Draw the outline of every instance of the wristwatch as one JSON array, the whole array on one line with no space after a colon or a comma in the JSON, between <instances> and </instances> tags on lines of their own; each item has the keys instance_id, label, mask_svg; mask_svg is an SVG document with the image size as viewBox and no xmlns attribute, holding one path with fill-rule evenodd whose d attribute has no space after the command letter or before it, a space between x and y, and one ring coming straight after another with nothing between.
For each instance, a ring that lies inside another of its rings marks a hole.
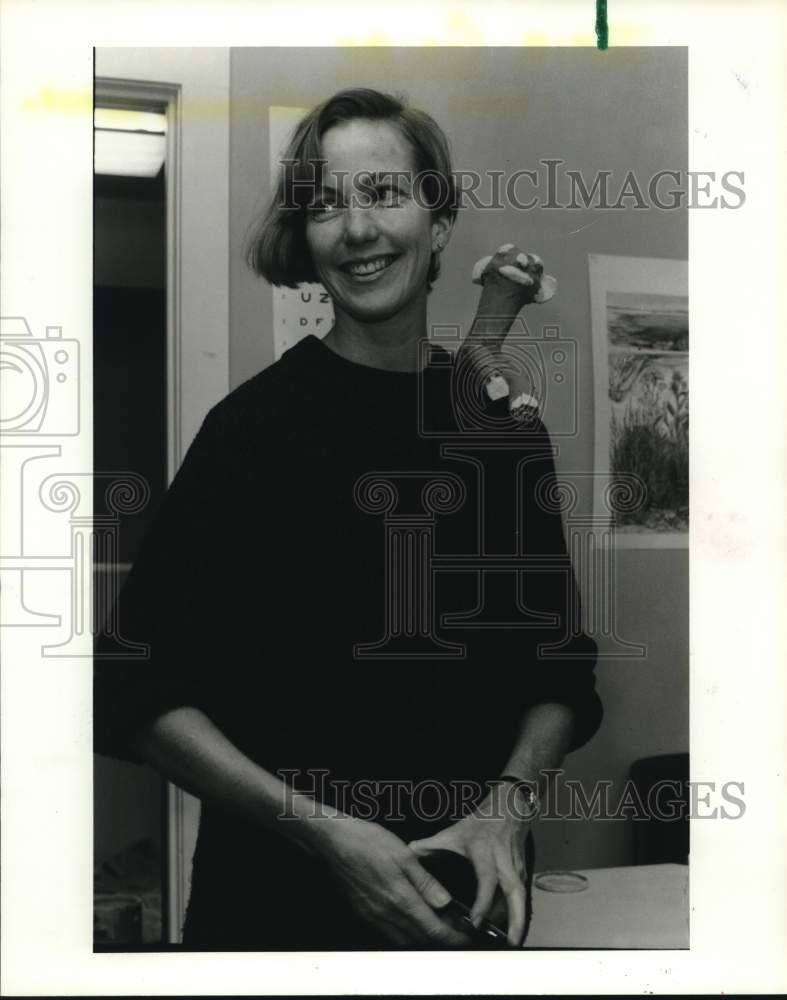
<instances>
[{"instance_id":1,"label":"wristwatch","mask_svg":"<svg viewBox=\"0 0 787 1000\"><path fill-rule=\"evenodd\" d=\"M516 791L520 793L525 803L526 811L522 818L531 818L537 814L540 806L539 796L532 783L514 776L505 774L496 779L497 784L512 783Z\"/></svg>"}]
</instances>

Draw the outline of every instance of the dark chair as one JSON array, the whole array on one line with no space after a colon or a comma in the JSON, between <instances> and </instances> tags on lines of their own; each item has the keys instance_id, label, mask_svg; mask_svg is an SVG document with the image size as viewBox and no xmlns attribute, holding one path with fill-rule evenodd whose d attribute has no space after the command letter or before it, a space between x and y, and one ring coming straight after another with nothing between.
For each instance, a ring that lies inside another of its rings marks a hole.
<instances>
[{"instance_id":1,"label":"dark chair","mask_svg":"<svg viewBox=\"0 0 787 1000\"><path fill-rule=\"evenodd\" d=\"M689 829L689 753L678 753L638 759L630 767L630 780L636 789L638 800L644 805L648 815L648 819L632 819L633 849L633 864L688 863L690 838Z\"/></svg>"}]
</instances>

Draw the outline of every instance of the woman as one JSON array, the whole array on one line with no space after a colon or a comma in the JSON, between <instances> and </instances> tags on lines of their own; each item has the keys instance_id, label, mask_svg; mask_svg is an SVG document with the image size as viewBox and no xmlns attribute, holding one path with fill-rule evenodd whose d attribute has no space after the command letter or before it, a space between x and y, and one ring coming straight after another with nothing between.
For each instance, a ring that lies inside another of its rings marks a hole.
<instances>
[{"instance_id":1,"label":"woman","mask_svg":"<svg viewBox=\"0 0 787 1000\"><path fill-rule=\"evenodd\" d=\"M511 946L522 944L526 921L524 844L534 801L520 781L539 787L542 770L559 766L565 752L589 739L601 719L593 678L594 643L568 624L568 608L577 604L558 514L538 504L534 484L554 474L548 437L538 420L523 428L475 396L469 409L486 406L495 429L528 459L519 524L527 553L552 556L555 570L515 575L532 622L528 629L488 627L504 613L511 573L484 576L486 620L477 618L479 574L445 565L477 550L480 530L488 552L506 542L498 524L483 522L477 457L462 454L456 394L445 387L447 353L436 348L422 364L428 295L457 212L447 142L432 118L374 90L340 92L304 117L285 155L286 169L249 253L256 271L276 285L320 280L332 296L336 322L323 341L309 336L211 410L174 481L121 597L120 633L151 647L145 667L98 662L96 677L97 750L151 763L165 776L202 799L203 807L184 941L188 947L224 950L475 946L472 930L449 916L450 894L425 868L440 851L468 859L477 880L471 915L476 927L496 903ZM512 319L538 286L538 264L521 284L500 273L511 247L489 261L472 343L497 350ZM390 541L413 527L431 555L450 560L423 584L416 609L403 565L421 574L425 562ZM572 648L542 663L538 645L567 637ZM462 788L461 810L443 808L446 792ZM405 590L390 593L395 572Z\"/></svg>"}]
</instances>

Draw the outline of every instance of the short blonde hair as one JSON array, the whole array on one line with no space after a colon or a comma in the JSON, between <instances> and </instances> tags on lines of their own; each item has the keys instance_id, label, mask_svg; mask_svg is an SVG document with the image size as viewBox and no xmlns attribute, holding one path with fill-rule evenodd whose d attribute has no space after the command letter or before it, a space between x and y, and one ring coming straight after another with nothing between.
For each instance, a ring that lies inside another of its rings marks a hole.
<instances>
[{"instance_id":1,"label":"short blonde hair","mask_svg":"<svg viewBox=\"0 0 787 1000\"><path fill-rule=\"evenodd\" d=\"M321 146L322 137L332 126L356 119L389 122L398 129L413 150L416 174L422 174L424 200L434 214L454 220L457 212L456 189L447 137L434 119L423 111L408 106L404 98L365 88L353 88L339 92L309 112L296 127L282 159L283 167L267 209L254 226L247 241L246 258L254 272L276 286L297 287L299 283L319 281L306 240L306 212L312 198L307 195L310 188L314 194L315 172L324 161ZM428 292L439 273L439 255L433 252L427 279Z\"/></svg>"}]
</instances>

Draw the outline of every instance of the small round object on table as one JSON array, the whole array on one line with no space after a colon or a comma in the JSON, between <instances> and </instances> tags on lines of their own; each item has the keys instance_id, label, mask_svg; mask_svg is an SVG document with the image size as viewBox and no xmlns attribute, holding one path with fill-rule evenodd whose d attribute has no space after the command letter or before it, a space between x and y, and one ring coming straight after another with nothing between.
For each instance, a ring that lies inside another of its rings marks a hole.
<instances>
[{"instance_id":1,"label":"small round object on table","mask_svg":"<svg viewBox=\"0 0 787 1000\"><path fill-rule=\"evenodd\" d=\"M534 886L544 891L564 893L572 893L586 890L589 885L588 878L578 873L567 871L547 871L534 875Z\"/></svg>"}]
</instances>

